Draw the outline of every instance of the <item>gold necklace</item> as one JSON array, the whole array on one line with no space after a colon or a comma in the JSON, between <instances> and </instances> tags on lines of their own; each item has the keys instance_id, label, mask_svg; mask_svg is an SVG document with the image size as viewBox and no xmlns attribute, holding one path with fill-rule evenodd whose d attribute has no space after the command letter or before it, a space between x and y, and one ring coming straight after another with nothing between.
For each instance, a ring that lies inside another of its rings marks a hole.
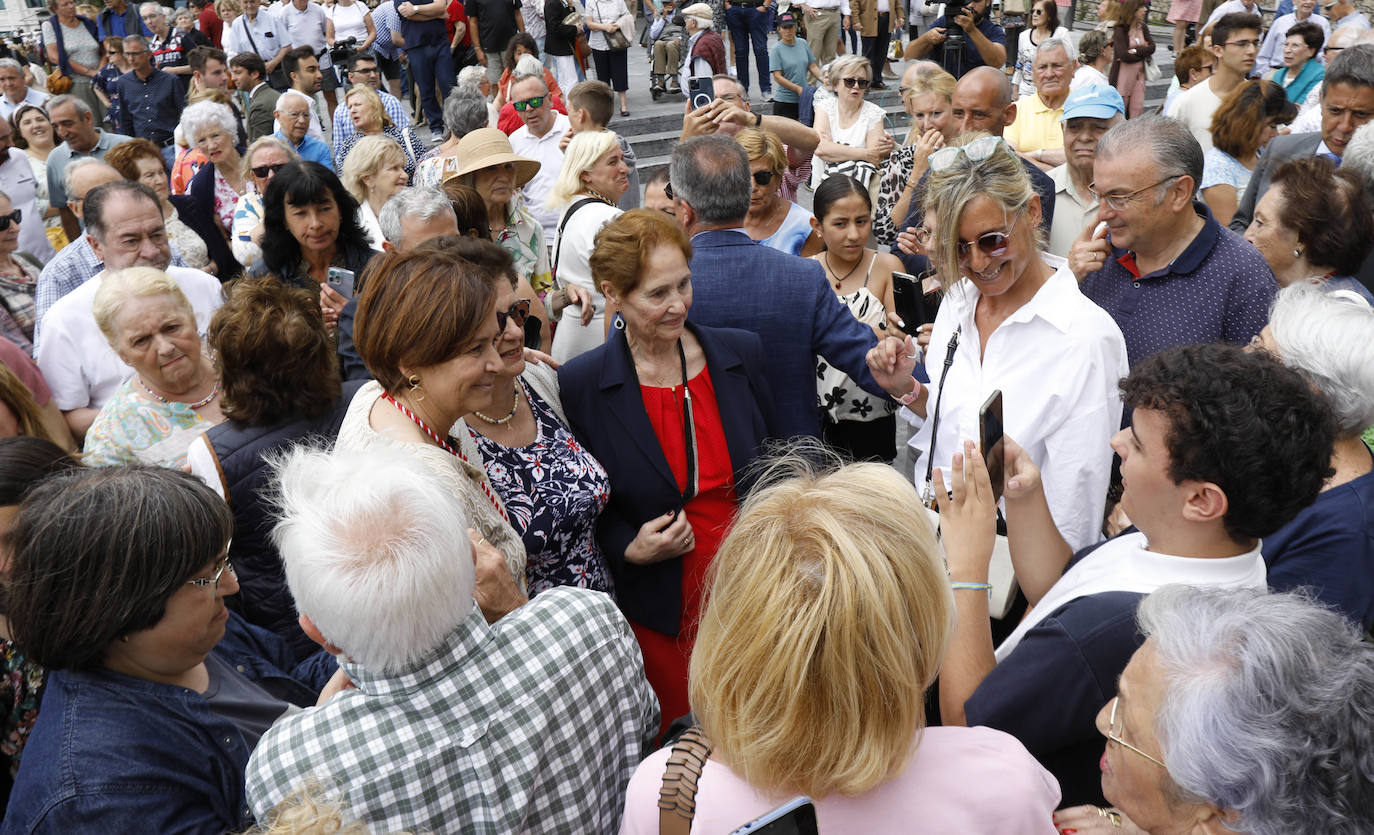
<instances>
[{"instance_id":1,"label":"gold necklace","mask_svg":"<svg viewBox=\"0 0 1374 835\"><path fill-rule=\"evenodd\" d=\"M516 415L518 411L520 400L520 396L522 385L517 377L514 393L513 404L509 413L503 418L493 418L483 414L479 411L474 410L474 415L484 422L495 425L504 425L509 423Z\"/></svg>"}]
</instances>

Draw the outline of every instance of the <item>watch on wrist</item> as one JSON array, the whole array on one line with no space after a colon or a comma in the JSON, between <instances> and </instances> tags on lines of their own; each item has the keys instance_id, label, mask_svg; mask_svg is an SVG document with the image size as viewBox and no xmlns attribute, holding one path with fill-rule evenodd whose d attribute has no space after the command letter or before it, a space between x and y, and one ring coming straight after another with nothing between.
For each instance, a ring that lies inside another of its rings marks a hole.
<instances>
[{"instance_id":1,"label":"watch on wrist","mask_svg":"<svg viewBox=\"0 0 1374 835\"><path fill-rule=\"evenodd\" d=\"M763 115L761 111L755 114L755 127L757 128L761 127L763 119Z\"/></svg>"}]
</instances>

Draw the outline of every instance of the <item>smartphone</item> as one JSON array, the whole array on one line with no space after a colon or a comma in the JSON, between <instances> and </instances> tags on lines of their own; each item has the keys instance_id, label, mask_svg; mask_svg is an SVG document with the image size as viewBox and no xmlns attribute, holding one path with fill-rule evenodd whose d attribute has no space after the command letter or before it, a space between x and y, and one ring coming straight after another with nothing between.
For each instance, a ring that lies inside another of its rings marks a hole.
<instances>
[{"instance_id":1,"label":"smartphone","mask_svg":"<svg viewBox=\"0 0 1374 835\"><path fill-rule=\"evenodd\" d=\"M893 271L892 275L893 291L895 311L905 324L904 330L909 334L914 335L918 327L926 322L923 298L919 282L916 277L908 273Z\"/></svg>"},{"instance_id":2,"label":"smartphone","mask_svg":"<svg viewBox=\"0 0 1374 835\"><path fill-rule=\"evenodd\" d=\"M354 296L355 276L353 271L337 267L330 267L327 271L326 281L328 285L346 299L350 299Z\"/></svg>"},{"instance_id":3,"label":"smartphone","mask_svg":"<svg viewBox=\"0 0 1374 835\"><path fill-rule=\"evenodd\" d=\"M690 109L694 110L712 103L715 98L713 81L712 77L694 77L689 79L689 93Z\"/></svg>"},{"instance_id":4,"label":"smartphone","mask_svg":"<svg viewBox=\"0 0 1374 835\"><path fill-rule=\"evenodd\" d=\"M818 835L815 807L809 797L800 796L733 831L731 835L766 833L770 835Z\"/></svg>"},{"instance_id":5,"label":"smartphone","mask_svg":"<svg viewBox=\"0 0 1374 835\"><path fill-rule=\"evenodd\" d=\"M944 293L938 278L932 272L923 277L919 285L922 290L922 307L928 322L934 322L938 312Z\"/></svg>"},{"instance_id":6,"label":"smartphone","mask_svg":"<svg viewBox=\"0 0 1374 835\"><path fill-rule=\"evenodd\" d=\"M980 446L989 474L995 499L1000 500L1004 487L1004 450L1003 399L1001 390L995 390L982 406L979 413Z\"/></svg>"}]
</instances>

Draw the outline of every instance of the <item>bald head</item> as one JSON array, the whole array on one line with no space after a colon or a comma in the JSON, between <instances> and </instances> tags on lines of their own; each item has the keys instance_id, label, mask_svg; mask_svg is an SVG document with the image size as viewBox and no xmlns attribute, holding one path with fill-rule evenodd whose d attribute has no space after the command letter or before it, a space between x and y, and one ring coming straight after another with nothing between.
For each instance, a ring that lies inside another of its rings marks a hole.
<instances>
[{"instance_id":1,"label":"bald head","mask_svg":"<svg viewBox=\"0 0 1374 835\"><path fill-rule=\"evenodd\" d=\"M957 133L983 131L1000 137L1007 126L1015 120L1016 107L1010 82L1002 70L982 65L968 72L958 81L952 98L951 114Z\"/></svg>"},{"instance_id":2,"label":"bald head","mask_svg":"<svg viewBox=\"0 0 1374 835\"><path fill-rule=\"evenodd\" d=\"M123 180L122 175L113 167L92 158L82 158L70 164L66 173L68 177L66 188L68 200L68 208L81 220L84 216L84 199L91 190L106 184Z\"/></svg>"},{"instance_id":3,"label":"bald head","mask_svg":"<svg viewBox=\"0 0 1374 835\"><path fill-rule=\"evenodd\" d=\"M1353 26L1335 28L1325 46L1329 49L1341 49L1355 45L1361 34L1365 31Z\"/></svg>"}]
</instances>

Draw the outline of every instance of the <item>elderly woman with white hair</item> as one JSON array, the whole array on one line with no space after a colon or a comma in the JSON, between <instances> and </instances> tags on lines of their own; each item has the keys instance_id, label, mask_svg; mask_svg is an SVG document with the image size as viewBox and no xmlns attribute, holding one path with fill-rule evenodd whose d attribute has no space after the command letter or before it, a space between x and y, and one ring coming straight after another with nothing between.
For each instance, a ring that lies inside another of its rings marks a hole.
<instances>
[{"instance_id":1,"label":"elderly woman with white hair","mask_svg":"<svg viewBox=\"0 0 1374 835\"><path fill-rule=\"evenodd\" d=\"M1269 322L1254 343L1305 375L1313 386L1325 394L1335 416L1338 431L1330 464L1332 471L1316 500L1276 533L1263 539L1262 550L1268 569L1268 583L1277 590L1309 587L1316 598L1368 629L1374 625L1374 492L1374 456L1360 435L1374 423L1374 307L1360 294L1302 282L1283 288L1275 299Z\"/></svg>"},{"instance_id":2,"label":"elderly woman with white hair","mask_svg":"<svg viewBox=\"0 0 1374 835\"><path fill-rule=\"evenodd\" d=\"M1098 729L1108 740L1102 762L1102 789L1115 809L1081 806L1059 811L1053 820L1062 833L1211 833L1361 835L1374 831L1374 750L1368 742L1374 719L1374 648L1350 621L1302 596L1251 589L1206 589L1177 585L1164 587L1144 600L1137 615L1145 640L1119 679L1118 694L1098 713Z\"/></svg>"},{"instance_id":3,"label":"elderly woman with white hair","mask_svg":"<svg viewBox=\"0 0 1374 835\"><path fill-rule=\"evenodd\" d=\"M363 136L353 147L343 165L341 178L345 187L359 203L359 221L368 234L370 245L375 249L381 250L383 234L378 221L382 208L391 197L407 186L406 156L399 146L387 136Z\"/></svg>"},{"instance_id":4,"label":"elderly woman with white hair","mask_svg":"<svg viewBox=\"0 0 1374 835\"><path fill-rule=\"evenodd\" d=\"M563 312L552 345L552 356L561 363L603 343L605 334L605 299L592 275L589 262L597 235L605 224L622 213L617 204L629 186L628 169L617 135L609 130L576 133L565 152L563 166L546 203L551 208L564 206L554 244L554 271L561 285L575 284L591 293L594 309L589 317L582 305L563 306L556 297L552 304Z\"/></svg>"},{"instance_id":5,"label":"elderly woman with white hair","mask_svg":"<svg viewBox=\"0 0 1374 835\"><path fill-rule=\"evenodd\" d=\"M205 214L214 218L227 241L232 226L235 208L240 197L246 190L246 180L242 168L242 156L237 144L237 122L229 106L211 101L202 101L189 106L183 111L180 125L183 135L190 145L205 154L209 164L203 166L190 181L187 193Z\"/></svg>"},{"instance_id":6,"label":"elderly woman with white hair","mask_svg":"<svg viewBox=\"0 0 1374 835\"><path fill-rule=\"evenodd\" d=\"M721 35L712 28L718 26L711 6L703 1L683 8L684 30L687 36L685 56L679 75L680 89L688 91L690 78L707 77L726 72L727 63L725 46Z\"/></svg>"},{"instance_id":7,"label":"elderly woman with white hair","mask_svg":"<svg viewBox=\"0 0 1374 835\"><path fill-rule=\"evenodd\" d=\"M416 167L412 184L419 187L440 188L447 178L454 175L458 169L457 147L462 138L472 131L489 126L490 118L489 103L478 91L460 86L452 90L445 100L442 108L444 125L447 136L443 142L423 155Z\"/></svg>"},{"instance_id":8,"label":"elderly woman with white hair","mask_svg":"<svg viewBox=\"0 0 1374 835\"><path fill-rule=\"evenodd\" d=\"M105 275L93 301L94 320L120 360L135 370L102 407L86 436L84 462L93 466L142 463L184 468L190 444L223 418L219 401L220 379L211 359L203 350L193 308L173 278L154 268L136 267Z\"/></svg>"},{"instance_id":9,"label":"elderly woman with white hair","mask_svg":"<svg viewBox=\"0 0 1374 835\"><path fill-rule=\"evenodd\" d=\"M815 128L821 139L815 153L817 160L813 165L812 184L815 188L831 173L847 173L865 186L869 186L894 147L894 142L884 129L884 113L879 106L864 99L871 84L872 65L862 55L847 55L835 59L826 69L826 83L834 93L834 98L817 99L815 103Z\"/></svg>"}]
</instances>

